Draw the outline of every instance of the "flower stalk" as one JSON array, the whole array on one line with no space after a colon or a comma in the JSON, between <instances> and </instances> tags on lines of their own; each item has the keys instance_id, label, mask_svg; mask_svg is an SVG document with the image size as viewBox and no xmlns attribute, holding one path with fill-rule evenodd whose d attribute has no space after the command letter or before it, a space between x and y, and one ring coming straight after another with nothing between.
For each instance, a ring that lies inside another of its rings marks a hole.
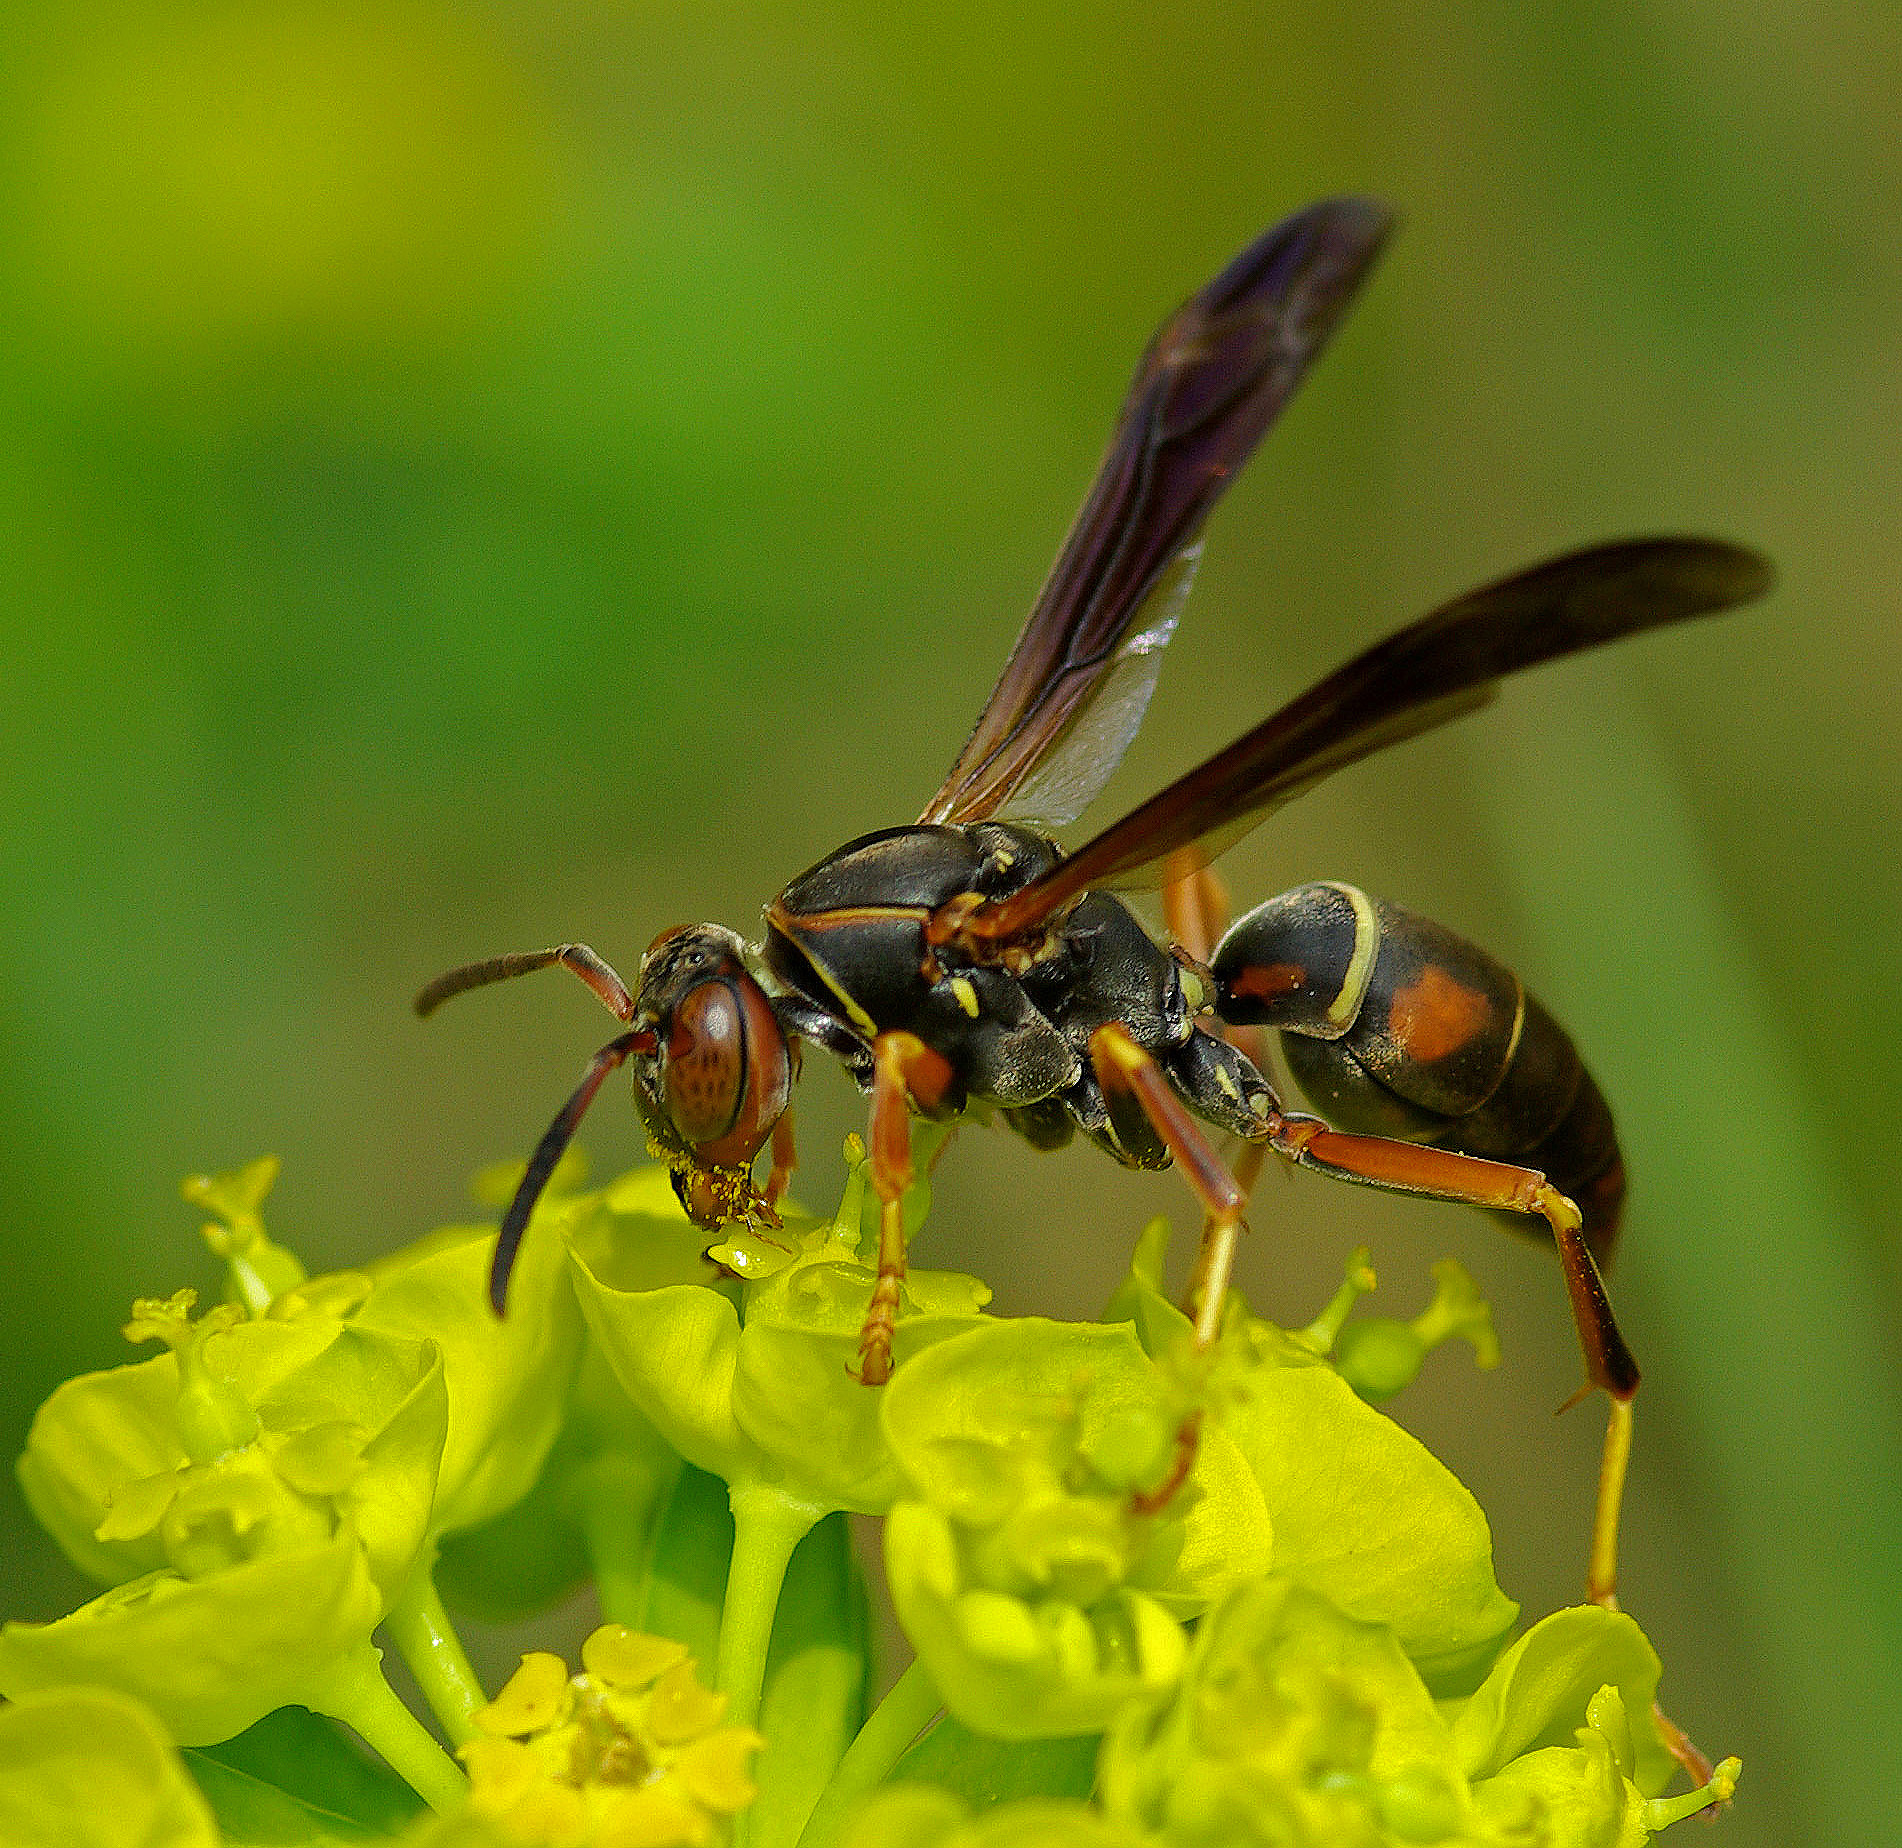
<instances>
[{"instance_id":1,"label":"flower stalk","mask_svg":"<svg viewBox=\"0 0 1902 1848\"><path fill-rule=\"evenodd\" d=\"M304 1690L306 1705L352 1728L433 1809L441 1813L458 1807L468 1794L468 1779L395 1693L382 1672L380 1652L366 1642L310 1679Z\"/></svg>"},{"instance_id":2,"label":"flower stalk","mask_svg":"<svg viewBox=\"0 0 1902 1848\"><path fill-rule=\"evenodd\" d=\"M410 1670L431 1709L455 1746L476 1735L475 1715L488 1700L460 1638L437 1592L431 1567L421 1561L383 1621L384 1632Z\"/></svg>"}]
</instances>

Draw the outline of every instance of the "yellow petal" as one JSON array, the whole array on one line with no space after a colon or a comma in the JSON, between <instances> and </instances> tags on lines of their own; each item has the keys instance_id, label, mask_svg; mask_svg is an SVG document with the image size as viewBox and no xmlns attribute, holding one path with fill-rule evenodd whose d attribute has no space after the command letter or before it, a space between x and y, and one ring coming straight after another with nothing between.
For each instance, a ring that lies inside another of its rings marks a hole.
<instances>
[{"instance_id":1,"label":"yellow petal","mask_svg":"<svg viewBox=\"0 0 1902 1848\"><path fill-rule=\"evenodd\" d=\"M508 1809L502 1820L509 1836L538 1848L587 1848L594 1840L593 1822L582 1794L571 1786L544 1781L530 1789L520 1800Z\"/></svg>"},{"instance_id":2,"label":"yellow petal","mask_svg":"<svg viewBox=\"0 0 1902 1848\"><path fill-rule=\"evenodd\" d=\"M178 1492L182 1480L178 1471L168 1471L136 1481L119 1483L109 1493L106 1516L94 1531L94 1538L102 1542L138 1539L157 1526Z\"/></svg>"},{"instance_id":3,"label":"yellow petal","mask_svg":"<svg viewBox=\"0 0 1902 1848\"><path fill-rule=\"evenodd\" d=\"M669 1781L660 1781L637 1789L614 1793L612 1800L599 1806L591 1848L702 1848L714 1838L710 1819Z\"/></svg>"},{"instance_id":4,"label":"yellow petal","mask_svg":"<svg viewBox=\"0 0 1902 1848\"><path fill-rule=\"evenodd\" d=\"M545 1775L534 1751L511 1738L480 1737L469 1740L457 1751L470 1776L472 1803L492 1813L503 1811L522 1798Z\"/></svg>"},{"instance_id":5,"label":"yellow petal","mask_svg":"<svg viewBox=\"0 0 1902 1848\"><path fill-rule=\"evenodd\" d=\"M663 1744L679 1744L711 1731L725 1715L729 1697L711 1692L698 1682L690 1658L669 1669L656 1683L649 1700L648 1728L654 1739Z\"/></svg>"},{"instance_id":6,"label":"yellow petal","mask_svg":"<svg viewBox=\"0 0 1902 1848\"><path fill-rule=\"evenodd\" d=\"M750 1759L765 1743L761 1735L747 1728L725 1727L694 1741L683 1748L670 1769L698 1802L724 1813L735 1813L752 1802L759 1792L750 1775Z\"/></svg>"},{"instance_id":7,"label":"yellow petal","mask_svg":"<svg viewBox=\"0 0 1902 1848\"><path fill-rule=\"evenodd\" d=\"M642 1688L688 1657L687 1646L673 1639L644 1634L619 1624L607 1624L598 1628L583 1642L582 1663L588 1674L609 1688L632 1690Z\"/></svg>"},{"instance_id":8,"label":"yellow petal","mask_svg":"<svg viewBox=\"0 0 1902 1848\"><path fill-rule=\"evenodd\" d=\"M568 1669L561 1657L543 1651L523 1655L521 1666L493 1701L476 1713L475 1722L482 1731L493 1735L517 1736L547 1728L557 1720L568 1692Z\"/></svg>"}]
</instances>

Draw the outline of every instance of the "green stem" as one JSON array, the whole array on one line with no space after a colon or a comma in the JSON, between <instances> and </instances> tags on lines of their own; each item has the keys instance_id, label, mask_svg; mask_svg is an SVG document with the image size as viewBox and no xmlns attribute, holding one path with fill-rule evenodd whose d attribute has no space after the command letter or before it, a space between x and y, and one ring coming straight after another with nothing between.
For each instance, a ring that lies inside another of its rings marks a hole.
<instances>
[{"instance_id":1,"label":"green stem","mask_svg":"<svg viewBox=\"0 0 1902 1848\"><path fill-rule=\"evenodd\" d=\"M820 1797L799 1839L799 1848L820 1848L836 1839L842 1819L852 1803L882 1782L942 1705L938 1690L921 1662L914 1660L869 1716Z\"/></svg>"},{"instance_id":2,"label":"green stem","mask_svg":"<svg viewBox=\"0 0 1902 1848\"><path fill-rule=\"evenodd\" d=\"M382 1673L380 1652L366 1640L315 1677L302 1691L304 1704L351 1727L436 1811L457 1807L467 1796L467 1779L430 1733L395 1694Z\"/></svg>"},{"instance_id":3,"label":"green stem","mask_svg":"<svg viewBox=\"0 0 1902 1848\"><path fill-rule=\"evenodd\" d=\"M433 1556L419 1562L403 1592L384 1619L385 1633L413 1674L427 1702L455 1745L459 1745L477 1734L473 1714L488 1700L433 1583Z\"/></svg>"},{"instance_id":4,"label":"green stem","mask_svg":"<svg viewBox=\"0 0 1902 1848\"><path fill-rule=\"evenodd\" d=\"M754 1726L758 1716L768 1648L782 1583L794 1548L826 1510L789 1499L777 1490L759 1485L743 1485L730 1490L735 1536L720 1627L715 1687L729 1696L728 1723L741 1726Z\"/></svg>"}]
</instances>

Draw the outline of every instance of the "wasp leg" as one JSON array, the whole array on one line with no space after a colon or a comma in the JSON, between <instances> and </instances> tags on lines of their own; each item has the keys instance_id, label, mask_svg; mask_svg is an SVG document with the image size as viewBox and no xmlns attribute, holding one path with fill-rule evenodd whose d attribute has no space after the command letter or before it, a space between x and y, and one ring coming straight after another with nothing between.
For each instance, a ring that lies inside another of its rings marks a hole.
<instances>
[{"instance_id":1,"label":"wasp leg","mask_svg":"<svg viewBox=\"0 0 1902 1848\"><path fill-rule=\"evenodd\" d=\"M775 1215L797 1166L796 1149L792 1113L790 1107L782 1112L774 1124L771 1143L772 1165L763 1194L764 1203Z\"/></svg>"},{"instance_id":2,"label":"wasp leg","mask_svg":"<svg viewBox=\"0 0 1902 1848\"><path fill-rule=\"evenodd\" d=\"M879 1035L873 1046L873 1078L869 1141L873 1187L882 1203L877 1276L859 1344L860 1364L856 1375L865 1385L882 1385L890 1378L892 1347L906 1262L902 1200L915 1178L910 1149L910 1103L914 1099L928 1111L939 1105L951 1086L953 1072L950 1063L911 1033L892 1032Z\"/></svg>"},{"instance_id":3,"label":"wasp leg","mask_svg":"<svg viewBox=\"0 0 1902 1848\"><path fill-rule=\"evenodd\" d=\"M1266 1145L1293 1163L1346 1180L1480 1206L1543 1216L1549 1225L1560 1256L1589 1382L1571 1403L1595 1387L1606 1391L1610 1406L1587 1574L1587 1593L1593 1602L1616 1609L1618 1523L1632 1436L1632 1402L1640 1382L1640 1371L1617 1325L1599 1269L1582 1234L1579 1208L1535 1170L1401 1141L1334 1131L1318 1118L1283 1113L1268 1126Z\"/></svg>"},{"instance_id":4,"label":"wasp leg","mask_svg":"<svg viewBox=\"0 0 1902 1848\"><path fill-rule=\"evenodd\" d=\"M1214 1231L1204 1240L1204 1261L1197 1266L1201 1290L1195 1306L1195 1334L1198 1345L1208 1349L1216 1339L1247 1196L1169 1083L1157 1061L1120 1025L1112 1022L1093 1032L1089 1046L1098 1078L1113 1110L1118 1099L1133 1099L1161 1137L1205 1209Z\"/></svg>"},{"instance_id":5,"label":"wasp leg","mask_svg":"<svg viewBox=\"0 0 1902 1848\"><path fill-rule=\"evenodd\" d=\"M469 990L560 964L574 974L622 1021L631 1021L634 1011L633 997L621 977L587 945L564 944L542 951L506 954L463 966L436 978L416 995L414 1006L419 1016L427 1017L445 1001Z\"/></svg>"},{"instance_id":6,"label":"wasp leg","mask_svg":"<svg viewBox=\"0 0 1902 1848\"><path fill-rule=\"evenodd\" d=\"M1197 962L1205 965L1230 920L1230 900L1224 881L1192 850L1179 850L1166 861L1168 881L1163 890L1164 921L1170 937Z\"/></svg>"},{"instance_id":7,"label":"wasp leg","mask_svg":"<svg viewBox=\"0 0 1902 1848\"><path fill-rule=\"evenodd\" d=\"M1207 1350L1216 1340L1247 1196L1167 1080L1160 1066L1121 1025L1111 1023L1097 1029L1089 1041L1093 1064L1107 1100L1134 1099L1160 1135L1206 1211L1205 1237L1197 1271L1200 1294L1192 1303L1197 1347ZM1174 1459L1167 1477L1156 1488L1131 1497L1132 1510L1143 1515L1163 1508L1191 1472L1199 1444L1201 1411L1189 1414L1177 1432Z\"/></svg>"},{"instance_id":8,"label":"wasp leg","mask_svg":"<svg viewBox=\"0 0 1902 1848\"><path fill-rule=\"evenodd\" d=\"M1191 848L1172 854L1166 864L1170 877L1163 893L1164 920L1171 939L1198 965L1204 968L1231 920L1231 901L1224 880ZM1267 1033L1261 1028L1217 1022L1211 1029L1239 1051L1263 1074L1267 1074ZM1233 1161L1234 1180L1244 1195L1252 1195L1266 1157L1263 1144L1244 1142ZM1211 1248L1218 1235L1216 1218L1211 1214L1204 1221L1202 1248L1197 1261L1191 1290L1204 1283L1215 1257ZM1193 1314L1193 1297L1183 1305Z\"/></svg>"}]
</instances>

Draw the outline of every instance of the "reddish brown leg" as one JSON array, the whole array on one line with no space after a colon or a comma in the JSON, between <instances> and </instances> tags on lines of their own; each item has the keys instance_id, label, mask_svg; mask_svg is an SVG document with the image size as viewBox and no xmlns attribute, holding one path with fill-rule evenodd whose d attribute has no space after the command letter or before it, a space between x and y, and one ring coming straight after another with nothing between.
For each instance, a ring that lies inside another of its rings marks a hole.
<instances>
[{"instance_id":1,"label":"reddish brown leg","mask_svg":"<svg viewBox=\"0 0 1902 1848\"><path fill-rule=\"evenodd\" d=\"M782 1112L774 1125L771 1144L772 1164L764 1194L766 1205L776 1213L797 1167L795 1139L791 1109Z\"/></svg>"},{"instance_id":2,"label":"reddish brown leg","mask_svg":"<svg viewBox=\"0 0 1902 1848\"><path fill-rule=\"evenodd\" d=\"M1205 964L1229 922L1230 900L1223 880L1191 849L1172 854L1165 863L1168 882L1163 891L1164 919L1170 938L1199 963Z\"/></svg>"},{"instance_id":3,"label":"reddish brown leg","mask_svg":"<svg viewBox=\"0 0 1902 1848\"><path fill-rule=\"evenodd\" d=\"M1578 1397L1598 1386L1608 1394L1610 1408L1588 1566L1587 1591L1593 1602L1616 1609L1618 1521L1632 1437L1632 1402L1640 1381L1640 1371L1617 1326L1599 1270L1583 1238L1578 1208L1536 1171L1453 1152L1333 1130L1318 1118L1284 1113L1271 1120L1265 1143L1292 1163L1347 1180L1484 1207L1540 1215L1547 1220L1559 1252L1589 1381Z\"/></svg>"},{"instance_id":4,"label":"reddish brown leg","mask_svg":"<svg viewBox=\"0 0 1902 1848\"><path fill-rule=\"evenodd\" d=\"M1163 894L1165 920L1171 939L1197 963L1205 966L1229 922L1231 909L1226 885L1194 850L1183 850L1171 856L1167 864L1170 877ZM1267 1032L1262 1028L1217 1023L1214 1030L1266 1074ZM1261 1144L1245 1143L1233 1159L1234 1179L1244 1196L1252 1194L1266 1155ZM1194 1292L1215 1260L1211 1247L1219 1236L1218 1220L1212 1215L1205 1219L1202 1245L1185 1308L1194 1313Z\"/></svg>"},{"instance_id":5,"label":"reddish brown leg","mask_svg":"<svg viewBox=\"0 0 1902 1848\"><path fill-rule=\"evenodd\" d=\"M1089 1043L1096 1074L1106 1093L1134 1097L1167 1146L1209 1217L1198 1267L1194 1303L1196 1342L1205 1349L1215 1342L1248 1196L1170 1085L1159 1065L1120 1024L1111 1023L1096 1030Z\"/></svg>"},{"instance_id":6,"label":"reddish brown leg","mask_svg":"<svg viewBox=\"0 0 1902 1848\"><path fill-rule=\"evenodd\" d=\"M880 1035L874 1042L874 1072L869 1139L873 1187L882 1203L877 1276L859 1344L860 1365L856 1375L865 1385L882 1385L890 1378L892 1347L906 1265L902 1199L915 1178L910 1149L910 1104L914 1097L929 1110L943 1098L953 1076L949 1063L912 1034L896 1032Z\"/></svg>"},{"instance_id":7,"label":"reddish brown leg","mask_svg":"<svg viewBox=\"0 0 1902 1848\"><path fill-rule=\"evenodd\" d=\"M1189 1300L1196 1345L1206 1351L1216 1340L1247 1199L1246 1190L1230 1172L1204 1132L1179 1099L1158 1064L1120 1024L1111 1023L1093 1033L1090 1048L1096 1074L1107 1095L1133 1096L1166 1144L1204 1208L1206 1217L1203 1243ZM1154 1488L1131 1496L1130 1507L1135 1514L1152 1514L1165 1507L1191 1473L1199 1446L1202 1413L1199 1407L1185 1418L1176 1435L1174 1459L1166 1478Z\"/></svg>"}]
</instances>

